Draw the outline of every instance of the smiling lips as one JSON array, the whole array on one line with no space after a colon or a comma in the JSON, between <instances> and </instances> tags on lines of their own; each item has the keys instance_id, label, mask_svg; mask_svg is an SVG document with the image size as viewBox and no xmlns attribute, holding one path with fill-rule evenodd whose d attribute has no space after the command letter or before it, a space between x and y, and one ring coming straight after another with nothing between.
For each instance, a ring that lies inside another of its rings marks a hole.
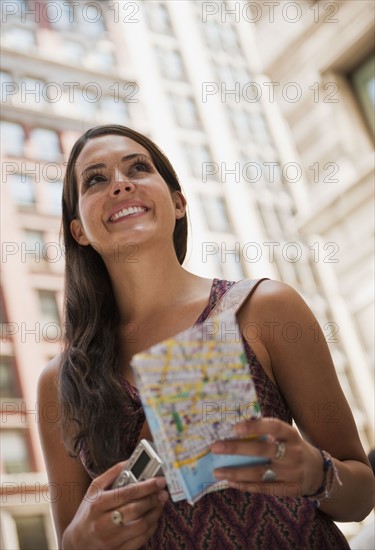
<instances>
[{"instance_id":1,"label":"smiling lips","mask_svg":"<svg viewBox=\"0 0 375 550\"><path fill-rule=\"evenodd\" d=\"M132 214L141 213L147 211L147 207L133 206L128 208L124 208L110 217L109 221L112 222L117 221L118 219L126 217Z\"/></svg>"}]
</instances>

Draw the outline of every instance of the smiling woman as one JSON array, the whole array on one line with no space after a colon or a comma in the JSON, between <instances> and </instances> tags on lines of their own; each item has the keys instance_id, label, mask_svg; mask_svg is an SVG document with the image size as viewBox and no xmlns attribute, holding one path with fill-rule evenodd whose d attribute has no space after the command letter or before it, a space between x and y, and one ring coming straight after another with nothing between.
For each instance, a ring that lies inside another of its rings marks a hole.
<instances>
[{"instance_id":1,"label":"smiling woman","mask_svg":"<svg viewBox=\"0 0 375 550\"><path fill-rule=\"evenodd\" d=\"M55 424L41 415L40 434L50 483L57 484L61 497L53 502L53 513L60 547L64 549L95 548L216 549L252 548L268 550L275 543L279 548L334 549L349 548L333 521L359 521L371 511L373 496L373 478L349 408L341 390L323 334L312 338L310 328L317 320L294 289L277 281L255 280L237 315L251 375L255 384L263 418L238 424L238 438L215 443L212 452L266 457L268 465L215 470L214 475L229 482L227 489L206 494L194 505L170 502L163 477L140 482L133 488L109 489L141 438L152 439L130 366L132 355L203 321L217 305L231 303L223 299L240 288L236 282L204 279L186 271L182 266L186 252L187 227L186 202L172 165L155 144L130 128L114 125L90 129L74 145L68 163L63 192L63 230L66 253L65 292L65 340L63 352L48 365L39 379L39 400L42 409L53 402L61 412ZM281 330L265 331L256 339L246 329L250 326L270 326L299 325L301 336L297 342L286 341ZM335 403L335 422L328 423L308 412ZM292 411L300 432L292 427Z\"/></svg>"},{"instance_id":2,"label":"smiling woman","mask_svg":"<svg viewBox=\"0 0 375 550\"><path fill-rule=\"evenodd\" d=\"M185 201L180 190L170 190L154 165L149 153L139 144L124 136L107 135L99 137L89 143L77 157L76 175L79 192L79 206L80 216L72 221L71 230L74 237L80 245L87 245L93 242L101 243L101 254L106 263L113 260L114 239L122 245L133 240L138 246L141 238L143 252L146 239L151 247L157 244L151 237L150 230L158 238L160 247L165 242L163 249L171 248L173 229L177 219L185 217ZM100 234L100 229L107 233L107 247ZM164 221L165 233L161 231L161 221ZM166 224L168 218L170 223Z\"/></svg>"},{"instance_id":3,"label":"smiling woman","mask_svg":"<svg viewBox=\"0 0 375 550\"><path fill-rule=\"evenodd\" d=\"M72 161L67 170L67 180L76 182L72 189L65 188L65 202L67 209L73 207L69 213L70 221L73 221L72 231L76 239L86 239L86 245L94 234L83 232L85 208L90 208L89 221L95 223L90 210L100 205L109 193L112 199L103 206L100 220L109 226L114 220L109 218L115 215L124 208L133 207L141 207L148 213L151 207L140 202L139 197L134 195L134 186L139 184L143 194L153 185L159 187L153 192L160 196L160 189L164 194L169 194L171 200L177 197L185 203L177 176L168 160L157 146L135 131L118 126L102 126L89 131L76 144L71 153ZM177 220L173 236L178 258L183 262L186 252L187 224L186 216L182 215ZM70 223L64 235L71 240ZM77 204L81 213L80 217L75 219ZM92 237L90 242L97 242ZM125 187L121 193L121 186ZM107 220L102 216L108 216ZM119 220L123 217L117 216Z\"/></svg>"}]
</instances>

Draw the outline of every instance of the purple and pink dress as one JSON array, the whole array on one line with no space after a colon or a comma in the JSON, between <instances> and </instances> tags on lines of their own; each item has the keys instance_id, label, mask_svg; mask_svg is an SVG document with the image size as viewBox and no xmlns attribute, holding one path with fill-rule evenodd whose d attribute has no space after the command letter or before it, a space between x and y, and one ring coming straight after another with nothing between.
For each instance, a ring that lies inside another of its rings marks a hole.
<instances>
[{"instance_id":1,"label":"purple and pink dress","mask_svg":"<svg viewBox=\"0 0 375 550\"><path fill-rule=\"evenodd\" d=\"M143 548L158 550L268 550L272 549L283 550L337 550L350 549L344 536L332 520L325 514L315 507L312 501L303 497L295 498L271 496L259 493L249 493L229 488L223 490L206 494L193 506L183 501L175 503L168 501L165 506L155 534ZM243 339L250 372L255 384L261 411L263 416L276 417L290 424L292 423L292 417L285 401L278 388L266 374L250 346ZM123 379L124 390L131 402L131 408L126 407L123 431L123 461L129 457L137 444L145 418L138 390ZM234 283L214 278L208 304L195 324L200 324L205 320L215 306ZM86 460L82 453L81 459L85 466ZM100 473L89 472L93 478Z\"/></svg>"}]
</instances>

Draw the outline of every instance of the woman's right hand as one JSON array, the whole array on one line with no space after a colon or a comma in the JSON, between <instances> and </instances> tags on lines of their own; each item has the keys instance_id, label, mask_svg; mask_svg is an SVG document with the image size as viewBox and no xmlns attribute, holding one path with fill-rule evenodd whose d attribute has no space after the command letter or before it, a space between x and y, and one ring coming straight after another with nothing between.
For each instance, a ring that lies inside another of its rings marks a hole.
<instances>
[{"instance_id":1,"label":"woman's right hand","mask_svg":"<svg viewBox=\"0 0 375 550\"><path fill-rule=\"evenodd\" d=\"M72 521L64 533L62 544L63 550L73 550L85 548L89 548L93 550L106 549L136 550L147 542L156 530L158 521L169 496L165 489L166 483L164 477L158 477L116 489L108 489L125 466L126 462L120 462L95 479L90 485ZM112 513L117 510L122 515L123 521L119 525L112 522Z\"/></svg>"}]
</instances>

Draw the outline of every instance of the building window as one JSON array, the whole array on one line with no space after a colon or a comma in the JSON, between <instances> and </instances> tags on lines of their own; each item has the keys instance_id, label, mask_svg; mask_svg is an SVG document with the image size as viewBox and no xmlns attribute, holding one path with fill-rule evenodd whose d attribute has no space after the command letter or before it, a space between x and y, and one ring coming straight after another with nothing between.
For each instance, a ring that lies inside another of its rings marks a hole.
<instances>
[{"instance_id":1,"label":"building window","mask_svg":"<svg viewBox=\"0 0 375 550\"><path fill-rule=\"evenodd\" d=\"M170 99L175 117L178 125L184 128L195 129L200 129L201 127L198 116L197 108L193 99L189 97L174 94L170 94Z\"/></svg>"},{"instance_id":2,"label":"building window","mask_svg":"<svg viewBox=\"0 0 375 550\"><path fill-rule=\"evenodd\" d=\"M9 72L5 71L0 71L0 83L1 87L0 90L1 94L0 98L2 104L9 102L9 97L12 97L12 95L14 91L16 83L14 81L12 76Z\"/></svg>"},{"instance_id":3,"label":"building window","mask_svg":"<svg viewBox=\"0 0 375 550\"><path fill-rule=\"evenodd\" d=\"M237 66L227 63L213 63L219 82L225 84L225 89L223 85L223 89L230 91L236 89L235 86L237 85L238 92L236 92L239 96L242 92L243 87L252 82L252 78L250 73L247 67L241 65ZM228 95L234 99L235 99L235 95ZM250 96L250 90L249 92L249 98Z\"/></svg>"},{"instance_id":4,"label":"building window","mask_svg":"<svg viewBox=\"0 0 375 550\"><path fill-rule=\"evenodd\" d=\"M221 28L221 33L224 49L224 51L229 50L237 54L239 53L240 47L235 29L230 25L225 24Z\"/></svg>"},{"instance_id":5,"label":"building window","mask_svg":"<svg viewBox=\"0 0 375 550\"><path fill-rule=\"evenodd\" d=\"M94 2L87 2L85 6L81 11L81 17L77 18L77 21L83 34L94 37L98 35L103 34L106 30L104 18L104 10Z\"/></svg>"},{"instance_id":6,"label":"building window","mask_svg":"<svg viewBox=\"0 0 375 550\"><path fill-rule=\"evenodd\" d=\"M119 124L123 124L129 121L128 105L123 97L116 97L116 102L114 96L106 96L101 99L100 105L101 113L101 119L103 124L110 123L110 122ZM127 86L125 84L124 88Z\"/></svg>"},{"instance_id":7,"label":"building window","mask_svg":"<svg viewBox=\"0 0 375 550\"><path fill-rule=\"evenodd\" d=\"M72 9L74 7L69 5L69 1L59 2L60 9L59 7L59 17L54 18L48 21L48 22L54 29L62 31L66 31L70 29L74 24L76 17L71 17Z\"/></svg>"},{"instance_id":8,"label":"building window","mask_svg":"<svg viewBox=\"0 0 375 550\"><path fill-rule=\"evenodd\" d=\"M24 257L23 261L25 261L31 266L33 270L43 270L46 268L44 252L44 240L42 231L29 230L24 231L24 251L23 255Z\"/></svg>"},{"instance_id":9,"label":"building window","mask_svg":"<svg viewBox=\"0 0 375 550\"><path fill-rule=\"evenodd\" d=\"M44 243L43 233L41 231L31 230L25 230L24 234L26 251L36 252L38 256L42 256L41 255L43 251Z\"/></svg>"},{"instance_id":10,"label":"building window","mask_svg":"<svg viewBox=\"0 0 375 550\"><path fill-rule=\"evenodd\" d=\"M20 17L20 14L24 13L27 7L27 0L13 0L12 4L16 5L16 10L14 11L10 10L7 14L7 18L12 17L16 19Z\"/></svg>"},{"instance_id":11,"label":"building window","mask_svg":"<svg viewBox=\"0 0 375 550\"><path fill-rule=\"evenodd\" d=\"M87 2L85 6L82 6L82 9L77 9L77 2L66 0L63 2L59 2L60 10L60 16L46 21L47 25L58 31L67 31L80 32L84 35L95 36L105 33L104 10L100 8L97 2Z\"/></svg>"},{"instance_id":12,"label":"building window","mask_svg":"<svg viewBox=\"0 0 375 550\"><path fill-rule=\"evenodd\" d=\"M49 100L44 92L46 84L44 81L37 78L26 77L21 80L21 92L18 96L18 103L28 108L39 110L49 108Z\"/></svg>"},{"instance_id":13,"label":"building window","mask_svg":"<svg viewBox=\"0 0 375 550\"><path fill-rule=\"evenodd\" d=\"M159 2L153 1L151 2L144 2L143 4L146 14L148 23L152 31L163 34L167 34L172 35L173 33L172 27L167 7Z\"/></svg>"},{"instance_id":14,"label":"building window","mask_svg":"<svg viewBox=\"0 0 375 550\"><path fill-rule=\"evenodd\" d=\"M230 223L225 202L223 198L218 196L204 195L200 194L200 200L205 216L207 225L210 230L215 232L219 232L230 233L232 232L231 223Z\"/></svg>"},{"instance_id":15,"label":"building window","mask_svg":"<svg viewBox=\"0 0 375 550\"><path fill-rule=\"evenodd\" d=\"M111 51L107 51L103 46L102 50L97 47L89 53L86 58L86 65L91 68L96 70L103 71L107 71L113 67L115 63L114 62L114 58Z\"/></svg>"},{"instance_id":16,"label":"building window","mask_svg":"<svg viewBox=\"0 0 375 550\"><path fill-rule=\"evenodd\" d=\"M3 121L1 123L1 140L4 153L15 156L23 156L24 148L24 131L23 127L19 124L11 122Z\"/></svg>"},{"instance_id":17,"label":"building window","mask_svg":"<svg viewBox=\"0 0 375 550\"><path fill-rule=\"evenodd\" d=\"M354 90L362 112L373 137L375 137L375 60L374 56L372 56L364 62L349 75L349 80L350 80Z\"/></svg>"},{"instance_id":18,"label":"building window","mask_svg":"<svg viewBox=\"0 0 375 550\"><path fill-rule=\"evenodd\" d=\"M53 323L55 324L60 322L60 317L59 313L56 299L56 295L54 291L44 290L38 290L42 323L45 324Z\"/></svg>"},{"instance_id":19,"label":"building window","mask_svg":"<svg viewBox=\"0 0 375 550\"><path fill-rule=\"evenodd\" d=\"M17 205L22 206L35 206L34 182L32 178L20 173L16 174L8 175L3 183L7 183L11 193Z\"/></svg>"},{"instance_id":20,"label":"building window","mask_svg":"<svg viewBox=\"0 0 375 550\"><path fill-rule=\"evenodd\" d=\"M205 163L212 163L212 159L208 147L202 144L182 143L182 149L186 156L187 165L193 176L202 181L203 175L203 171Z\"/></svg>"},{"instance_id":21,"label":"building window","mask_svg":"<svg viewBox=\"0 0 375 550\"><path fill-rule=\"evenodd\" d=\"M268 145L272 144L270 133L265 119L262 113L253 112L249 118L249 122L251 130L254 135L254 139L260 146Z\"/></svg>"},{"instance_id":22,"label":"building window","mask_svg":"<svg viewBox=\"0 0 375 550\"><path fill-rule=\"evenodd\" d=\"M48 550L50 547L48 543L45 524L45 516L41 515L33 515L22 516L14 515L13 518L16 525L19 547L25 550Z\"/></svg>"},{"instance_id":23,"label":"building window","mask_svg":"<svg viewBox=\"0 0 375 550\"><path fill-rule=\"evenodd\" d=\"M252 133L251 128L251 115L247 111L240 109L230 109L228 106L228 115L229 113L231 123L235 136L238 140L249 139Z\"/></svg>"},{"instance_id":24,"label":"building window","mask_svg":"<svg viewBox=\"0 0 375 550\"><path fill-rule=\"evenodd\" d=\"M61 216L62 212L62 197L63 181L51 181L49 182L45 182L44 186L44 190L46 195L46 203L47 207L46 211L50 214L57 216Z\"/></svg>"},{"instance_id":25,"label":"building window","mask_svg":"<svg viewBox=\"0 0 375 550\"><path fill-rule=\"evenodd\" d=\"M240 83L241 87L241 88L247 84L248 84L254 80L251 74L246 66L241 65L237 67L233 67L233 71L235 75L235 81Z\"/></svg>"},{"instance_id":26,"label":"building window","mask_svg":"<svg viewBox=\"0 0 375 550\"><path fill-rule=\"evenodd\" d=\"M219 23L216 19L212 19L203 24L206 43L209 49L216 51L235 54L238 56L240 52L240 46L237 38L237 34L232 25L225 23Z\"/></svg>"},{"instance_id":27,"label":"building window","mask_svg":"<svg viewBox=\"0 0 375 550\"><path fill-rule=\"evenodd\" d=\"M20 395L18 385L16 379L16 375L14 359L11 357L4 356L0 356L0 398L19 397Z\"/></svg>"},{"instance_id":28,"label":"building window","mask_svg":"<svg viewBox=\"0 0 375 550\"><path fill-rule=\"evenodd\" d=\"M98 84L94 83L92 89L88 88L84 90L76 88L78 89L74 94L74 101L69 101L67 92L65 95L65 100L67 103L62 103L62 108L61 112L63 113L65 108L72 112L72 116L82 119L94 118L96 116L96 112L99 101L99 97L101 93L101 89L97 88ZM60 106L58 108L60 111Z\"/></svg>"},{"instance_id":29,"label":"building window","mask_svg":"<svg viewBox=\"0 0 375 550\"><path fill-rule=\"evenodd\" d=\"M157 53L159 60L160 71L165 78L178 81L186 81L186 75L181 55L177 50L168 49L157 47Z\"/></svg>"},{"instance_id":30,"label":"building window","mask_svg":"<svg viewBox=\"0 0 375 550\"><path fill-rule=\"evenodd\" d=\"M0 431L1 452L1 459L3 471L8 474L13 474L31 471L29 451L25 432L20 430L4 429Z\"/></svg>"},{"instance_id":31,"label":"building window","mask_svg":"<svg viewBox=\"0 0 375 550\"><path fill-rule=\"evenodd\" d=\"M236 75L233 69L233 67L228 64L224 64L218 63L219 64L214 64L217 76L220 83L225 83L227 89L234 89L235 84L236 80Z\"/></svg>"},{"instance_id":32,"label":"building window","mask_svg":"<svg viewBox=\"0 0 375 550\"><path fill-rule=\"evenodd\" d=\"M19 50L29 52L36 45L35 36L34 32L30 29L25 28L16 26L11 26L3 25L2 36L1 42L3 46L16 50Z\"/></svg>"},{"instance_id":33,"label":"building window","mask_svg":"<svg viewBox=\"0 0 375 550\"><path fill-rule=\"evenodd\" d=\"M49 161L53 161L60 160L61 154L60 144L58 134L52 130L41 128L34 128L31 132L30 136L31 146L30 148L33 158Z\"/></svg>"},{"instance_id":34,"label":"building window","mask_svg":"<svg viewBox=\"0 0 375 550\"><path fill-rule=\"evenodd\" d=\"M73 41L64 40L63 47L63 51L65 56L65 60L69 63L74 64L82 60L85 55L85 49L82 44L77 42Z\"/></svg>"}]
</instances>

